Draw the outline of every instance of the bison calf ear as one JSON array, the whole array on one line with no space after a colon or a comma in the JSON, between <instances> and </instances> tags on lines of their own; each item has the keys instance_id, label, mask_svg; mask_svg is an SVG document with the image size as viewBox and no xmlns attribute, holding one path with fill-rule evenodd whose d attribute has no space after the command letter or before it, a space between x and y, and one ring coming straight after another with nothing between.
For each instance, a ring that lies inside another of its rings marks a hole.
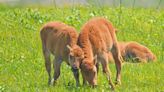
<instances>
[{"instance_id":1,"label":"bison calf ear","mask_svg":"<svg viewBox=\"0 0 164 92\"><path fill-rule=\"evenodd\" d=\"M67 47L71 52L72 50L72 49L68 44Z\"/></svg>"}]
</instances>

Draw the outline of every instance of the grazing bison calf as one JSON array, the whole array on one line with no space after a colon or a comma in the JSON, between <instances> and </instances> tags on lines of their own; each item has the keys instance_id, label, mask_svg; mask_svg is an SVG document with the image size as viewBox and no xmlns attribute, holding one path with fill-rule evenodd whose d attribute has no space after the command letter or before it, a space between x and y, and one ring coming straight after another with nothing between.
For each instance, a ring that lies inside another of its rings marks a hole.
<instances>
[{"instance_id":1,"label":"grazing bison calf","mask_svg":"<svg viewBox=\"0 0 164 92\"><path fill-rule=\"evenodd\" d=\"M79 67L79 62L84 56L82 49L77 45L78 34L74 28L67 25L63 23L59 22L50 22L46 24L45 24L41 30L40 32L42 43L43 54L45 59L45 63L46 69L48 73L49 77L48 84L52 83L51 82L51 67L50 54L52 54L56 57L55 58L53 62L54 70L54 83L58 78L60 74L60 68L62 61L66 61L66 63L70 65L74 74L74 76L76 80L76 84L78 87L79 83L79 75L78 71Z\"/></svg>"},{"instance_id":2,"label":"grazing bison calf","mask_svg":"<svg viewBox=\"0 0 164 92\"><path fill-rule=\"evenodd\" d=\"M102 65L103 71L107 77L107 78L112 89L114 89L114 85L111 79L111 75L108 66L108 52L111 51L114 57L116 65L117 72L116 79L116 83L120 83L120 81L121 73L120 75L122 63L121 58L121 53L118 51L120 51L118 47L117 40L115 33L115 29L110 22L109 22L104 18L98 18L98 17L90 20L86 23L85 23L81 29L81 33L79 35L78 41L78 45L83 49L84 53L84 58L82 61L80 66L84 85L86 82L87 81L91 86L97 85L97 72L99 61ZM98 63L97 61L98 59Z\"/></svg>"},{"instance_id":3,"label":"grazing bison calf","mask_svg":"<svg viewBox=\"0 0 164 92\"><path fill-rule=\"evenodd\" d=\"M118 42L118 43L121 53L122 56L125 61L128 60L133 60L135 62L142 62L146 63L150 61L156 61L156 56L150 51L152 50L150 50L146 47L136 42ZM110 62L114 61L113 57L111 52L109 52L108 57Z\"/></svg>"}]
</instances>

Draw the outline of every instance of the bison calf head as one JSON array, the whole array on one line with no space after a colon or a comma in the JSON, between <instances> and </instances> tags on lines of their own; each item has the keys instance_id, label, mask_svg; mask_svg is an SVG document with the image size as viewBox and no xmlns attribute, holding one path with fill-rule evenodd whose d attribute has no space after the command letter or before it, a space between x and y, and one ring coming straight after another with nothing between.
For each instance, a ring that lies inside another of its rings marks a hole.
<instances>
[{"instance_id":1,"label":"bison calf head","mask_svg":"<svg viewBox=\"0 0 164 92\"><path fill-rule=\"evenodd\" d=\"M81 72L84 80L85 80L92 86L96 86L97 84L97 74L96 61L95 59L91 62L88 61L90 60L84 59L81 64L80 66L81 68Z\"/></svg>"},{"instance_id":2,"label":"bison calf head","mask_svg":"<svg viewBox=\"0 0 164 92\"><path fill-rule=\"evenodd\" d=\"M67 47L69 50L69 54L68 58L69 60L69 64L70 64L72 68L76 70L77 69L79 69L80 63L84 57L84 53L82 49L78 46L77 45L72 47L71 48L68 44Z\"/></svg>"},{"instance_id":3,"label":"bison calf head","mask_svg":"<svg viewBox=\"0 0 164 92\"><path fill-rule=\"evenodd\" d=\"M158 59L156 57L150 50L149 53L146 53L147 58L150 63L150 61L154 62Z\"/></svg>"}]
</instances>

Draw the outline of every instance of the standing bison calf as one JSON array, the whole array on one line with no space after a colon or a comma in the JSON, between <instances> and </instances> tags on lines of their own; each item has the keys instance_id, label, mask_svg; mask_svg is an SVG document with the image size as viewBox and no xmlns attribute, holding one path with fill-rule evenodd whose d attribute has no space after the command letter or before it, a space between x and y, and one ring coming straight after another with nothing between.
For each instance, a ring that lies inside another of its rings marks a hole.
<instances>
[{"instance_id":1,"label":"standing bison calf","mask_svg":"<svg viewBox=\"0 0 164 92\"><path fill-rule=\"evenodd\" d=\"M112 89L114 89L114 85L111 79L111 75L108 66L108 52L111 51L114 57L116 65L117 72L116 79L116 83L120 83L121 73L120 75L122 63L121 58L121 53L118 51L120 51L118 47L117 40L115 32L116 31L112 24L104 18L94 18L85 23L81 29L81 33L79 34L78 45L83 49L84 53L84 58L82 61L80 66L83 79L83 84L87 83L85 82L87 81L91 86L97 85L97 78L98 64L101 63L102 65L103 71L105 74ZM98 62L95 61L99 60L98 61Z\"/></svg>"},{"instance_id":2,"label":"standing bison calf","mask_svg":"<svg viewBox=\"0 0 164 92\"><path fill-rule=\"evenodd\" d=\"M45 59L45 63L46 69L48 73L49 77L48 82L49 85L51 82L51 67L50 54L52 54L56 57L55 58L53 62L54 70L54 82L53 82L54 84L60 75L60 68L62 61L66 61L66 63L70 65L74 74L74 76L76 80L76 84L78 87L79 83L79 75L78 71L79 67L79 62L83 57L83 52L82 50L77 44L78 35L75 29L74 28L67 25L63 23L59 22L50 22L46 24L45 24L41 30L40 32L42 43L43 54Z\"/></svg>"},{"instance_id":3,"label":"standing bison calf","mask_svg":"<svg viewBox=\"0 0 164 92\"><path fill-rule=\"evenodd\" d=\"M146 63L150 61L154 61L156 60L156 56L150 51L152 50L150 50L146 47L136 42L118 42L118 43L121 53L122 56L125 61L128 60L133 60L135 62L142 62ZM111 52L109 52L108 57L110 62L114 61L113 57Z\"/></svg>"}]
</instances>

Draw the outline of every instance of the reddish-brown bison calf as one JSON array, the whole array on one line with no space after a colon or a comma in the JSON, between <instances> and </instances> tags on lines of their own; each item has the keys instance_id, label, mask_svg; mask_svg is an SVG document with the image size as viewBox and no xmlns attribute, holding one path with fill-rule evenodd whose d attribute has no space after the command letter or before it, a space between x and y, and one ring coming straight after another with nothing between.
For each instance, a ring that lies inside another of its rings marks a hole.
<instances>
[{"instance_id":1,"label":"reddish-brown bison calf","mask_svg":"<svg viewBox=\"0 0 164 92\"><path fill-rule=\"evenodd\" d=\"M46 69L48 73L49 77L48 82L49 85L51 82L51 67L50 54L53 54L55 57L54 61L53 59L54 73L54 80L53 84L57 80L60 74L60 68L62 61L66 61L66 63L70 65L72 68L73 73L76 80L76 84L78 87L79 83L79 72L78 74L79 63L84 56L82 49L77 45L78 34L74 28L67 25L63 23L59 22L50 22L46 24L42 27L42 28L40 32L42 43L43 54L45 59L45 63Z\"/></svg>"},{"instance_id":2,"label":"reddish-brown bison calf","mask_svg":"<svg viewBox=\"0 0 164 92\"><path fill-rule=\"evenodd\" d=\"M153 61L156 61L156 57L152 52L151 50L144 46L136 42L132 42L134 41L130 42L118 42L119 47L121 52L122 58L123 56L124 61L131 60L134 62L141 62L146 63L151 61L155 62ZM111 52L110 51L108 55L109 61L110 62L114 61L113 57Z\"/></svg>"},{"instance_id":3,"label":"reddish-brown bison calf","mask_svg":"<svg viewBox=\"0 0 164 92\"><path fill-rule=\"evenodd\" d=\"M121 73L120 75L122 63L121 58L121 54L119 51L117 40L115 32L116 31L115 29L109 21L106 20L108 19L102 18L97 17L95 18L94 18L85 23L81 29L81 31L79 35L78 44L82 49L84 52L84 58L82 61L80 66L83 79L83 84L87 83L85 82L87 81L91 86L97 85L97 74L98 64L101 63L102 65L103 71L105 74L107 78L112 89L114 89L114 85L111 79L111 76L110 71L108 67L108 52L111 51L114 57L116 65L117 72L116 79L116 83L120 83Z\"/></svg>"}]
</instances>

